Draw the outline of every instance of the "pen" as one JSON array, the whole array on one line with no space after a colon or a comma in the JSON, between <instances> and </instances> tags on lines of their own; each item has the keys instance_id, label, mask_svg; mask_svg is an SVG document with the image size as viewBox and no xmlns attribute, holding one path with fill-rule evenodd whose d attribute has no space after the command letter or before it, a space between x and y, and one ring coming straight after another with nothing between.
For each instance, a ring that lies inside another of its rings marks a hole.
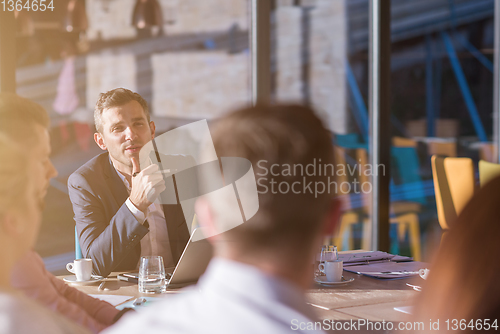
<instances>
[{"instance_id":1,"label":"pen","mask_svg":"<svg viewBox=\"0 0 500 334\"><path fill-rule=\"evenodd\" d=\"M376 275L418 275L418 272L412 271L393 271L375 272L366 272L362 271L364 272L357 272L357 274Z\"/></svg>"}]
</instances>

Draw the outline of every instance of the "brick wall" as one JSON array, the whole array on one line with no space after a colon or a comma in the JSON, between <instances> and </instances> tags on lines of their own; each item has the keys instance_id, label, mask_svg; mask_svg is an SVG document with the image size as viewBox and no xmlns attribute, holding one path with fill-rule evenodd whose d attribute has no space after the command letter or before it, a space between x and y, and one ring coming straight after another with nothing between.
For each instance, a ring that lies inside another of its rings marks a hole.
<instances>
[{"instance_id":1,"label":"brick wall","mask_svg":"<svg viewBox=\"0 0 500 334\"><path fill-rule=\"evenodd\" d=\"M236 106L240 106L249 101L249 70L248 66L249 60L246 52L233 55L220 51L207 51L200 53L189 52L185 53L174 53L156 54L152 56L153 78L153 107L155 115L192 119L209 118L218 116Z\"/></svg>"},{"instance_id":2,"label":"brick wall","mask_svg":"<svg viewBox=\"0 0 500 334\"><path fill-rule=\"evenodd\" d=\"M307 72L309 95L310 100L334 132L346 133L347 123L345 71L346 47L346 23L345 0L315 0L301 1L302 6L309 6L309 38L307 46L309 53L308 66L304 67L303 46L303 7L294 6L294 1L279 0L275 15L276 96L279 101L303 101L305 91L304 68ZM211 51L202 49L185 52L175 52L151 55L151 67L153 75L152 94L152 111L157 115L192 119L216 117L233 106L248 102L250 97L249 85L250 67L247 53L229 54L223 51ZM240 29L248 29L249 0L160 0L163 12L167 34L175 34L218 31L228 29L236 23ZM123 86L134 89L137 85L133 55L99 55L88 59L87 102L88 107L93 106L98 92L118 86ZM129 25L135 0L87 0L90 23L89 36L95 39L99 33L104 38L125 38L135 35L135 30Z\"/></svg>"},{"instance_id":3,"label":"brick wall","mask_svg":"<svg viewBox=\"0 0 500 334\"><path fill-rule=\"evenodd\" d=\"M235 22L242 29L248 29L248 0L159 0L164 19L164 28L167 33L186 33L224 30L229 29ZM99 35L105 40L120 38L130 38L136 36L136 31L131 25L131 21L135 0L87 0L86 3L89 21L88 37L92 40L97 39Z\"/></svg>"},{"instance_id":4,"label":"brick wall","mask_svg":"<svg viewBox=\"0 0 500 334\"><path fill-rule=\"evenodd\" d=\"M347 38L346 23L345 2L340 0L314 0L301 3L310 7L309 20L309 41L305 42L309 51L308 61L303 57L302 50L304 41L303 30L303 7L293 6L293 1L279 1L276 13L276 98L281 101L304 101L305 95L303 75L303 71L307 71L310 102L314 105L330 128L337 133L345 133L347 129L345 63L347 54L346 43Z\"/></svg>"}]
</instances>

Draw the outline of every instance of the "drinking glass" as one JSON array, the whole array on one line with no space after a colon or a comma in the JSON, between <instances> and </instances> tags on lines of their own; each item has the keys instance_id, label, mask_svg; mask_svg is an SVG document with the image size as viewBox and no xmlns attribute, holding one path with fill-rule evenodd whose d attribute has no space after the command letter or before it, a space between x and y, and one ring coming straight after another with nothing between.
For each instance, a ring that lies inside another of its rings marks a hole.
<instances>
[{"instance_id":1,"label":"drinking glass","mask_svg":"<svg viewBox=\"0 0 500 334\"><path fill-rule=\"evenodd\" d=\"M166 291L165 278L165 271L163 262L163 258L160 256L146 256L140 258L139 277L139 293L161 293Z\"/></svg>"},{"instance_id":2,"label":"drinking glass","mask_svg":"<svg viewBox=\"0 0 500 334\"><path fill-rule=\"evenodd\" d=\"M319 270L319 265L326 263L324 262L336 261L338 258L337 246L327 245L323 245L321 251L319 255L319 260L316 264L315 272L315 276L322 276L325 274Z\"/></svg>"},{"instance_id":3,"label":"drinking glass","mask_svg":"<svg viewBox=\"0 0 500 334\"><path fill-rule=\"evenodd\" d=\"M322 263L326 261L335 261L338 259L338 255L337 248L338 247L329 245L330 246L323 246L320 257L320 263Z\"/></svg>"}]
</instances>

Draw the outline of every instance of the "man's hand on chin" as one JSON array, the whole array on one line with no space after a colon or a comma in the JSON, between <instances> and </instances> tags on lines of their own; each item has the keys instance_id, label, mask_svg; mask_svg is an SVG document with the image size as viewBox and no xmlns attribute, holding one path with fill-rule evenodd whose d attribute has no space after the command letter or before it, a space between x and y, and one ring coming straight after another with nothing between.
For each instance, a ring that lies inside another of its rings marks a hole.
<instances>
[{"instance_id":1,"label":"man's hand on chin","mask_svg":"<svg viewBox=\"0 0 500 334\"><path fill-rule=\"evenodd\" d=\"M130 201L141 211L146 214L147 209L158 197L166 188L163 177L157 165L153 164L141 171L138 159L132 156L131 160L133 167L131 186Z\"/></svg>"}]
</instances>

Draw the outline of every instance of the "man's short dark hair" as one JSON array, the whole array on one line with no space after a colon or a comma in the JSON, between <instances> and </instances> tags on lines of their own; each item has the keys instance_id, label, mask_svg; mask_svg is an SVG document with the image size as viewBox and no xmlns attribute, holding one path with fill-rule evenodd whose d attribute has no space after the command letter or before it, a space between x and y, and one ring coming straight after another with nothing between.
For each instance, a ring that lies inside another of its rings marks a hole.
<instances>
[{"instance_id":1,"label":"man's short dark hair","mask_svg":"<svg viewBox=\"0 0 500 334\"><path fill-rule=\"evenodd\" d=\"M122 106L132 101L136 101L140 104L143 109L148 122L150 122L150 115L148 105L144 98L139 94L127 89L123 88L117 88L100 94L94 110L94 118L95 126L98 132L102 133L102 114L104 110L115 107Z\"/></svg>"},{"instance_id":2,"label":"man's short dark hair","mask_svg":"<svg viewBox=\"0 0 500 334\"><path fill-rule=\"evenodd\" d=\"M242 157L251 161L254 170L259 192L259 209L255 216L244 223L226 232L226 236L242 251L275 250L280 247L299 247L306 250L318 235L335 195L331 188L335 175L325 175L317 170L310 176L304 172L293 175L281 172L283 165L301 165L304 169L309 164L334 165L333 147L330 133L312 109L298 105L256 105L258 106L238 110L219 119L211 132L218 157ZM295 182L299 182L301 186L287 192L284 187L274 193L271 190L271 181L276 182L274 189L282 182L291 186ZM269 173L264 178L262 166L269 168L274 164L279 165L274 170L278 175L274 176ZM314 193L315 182L324 183L325 191L319 195ZM304 183L312 182L312 193L304 189ZM269 191L264 190L267 185Z\"/></svg>"}]
</instances>

